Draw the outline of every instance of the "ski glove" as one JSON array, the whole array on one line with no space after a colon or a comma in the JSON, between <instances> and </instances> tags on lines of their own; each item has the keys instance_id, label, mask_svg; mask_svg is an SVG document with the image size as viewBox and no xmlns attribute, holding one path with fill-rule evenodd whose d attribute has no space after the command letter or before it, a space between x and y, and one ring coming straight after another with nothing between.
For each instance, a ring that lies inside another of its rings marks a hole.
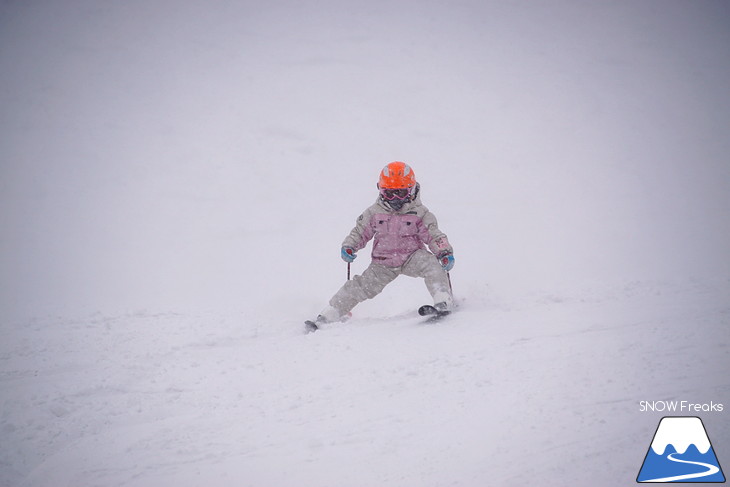
<instances>
[{"instance_id":1,"label":"ski glove","mask_svg":"<svg viewBox=\"0 0 730 487\"><path fill-rule=\"evenodd\" d=\"M443 254L439 256L439 261L443 268L446 272L450 271L454 266L455 262L455 260L452 254Z\"/></svg>"},{"instance_id":2,"label":"ski glove","mask_svg":"<svg viewBox=\"0 0 730 487\"><path fill-rule=\"evenodd\" d=\"M344 261L348 263L352 263L356 258L357 256L355 250L350 247L342 247L341 250L341 257Z\"/></svg>"}]
</instances>

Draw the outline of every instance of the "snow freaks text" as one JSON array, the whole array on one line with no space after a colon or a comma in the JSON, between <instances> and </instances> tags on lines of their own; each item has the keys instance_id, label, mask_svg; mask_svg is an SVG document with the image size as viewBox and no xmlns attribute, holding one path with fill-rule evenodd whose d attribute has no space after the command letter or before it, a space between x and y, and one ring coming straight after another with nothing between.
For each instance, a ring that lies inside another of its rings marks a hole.
<instances>
[{"instance_id":1,"label":"snow freaks text","mask_svg":"<svg viewBox=\"0 0 730 487\"><path fill-rule=\"evenodd\" d=\"M679 401L677 400L667 401L663 400L657 401L639 401L639 412L660 412L687 413L710 412L723 412L723 404L711 402L709 403L695 403L683 400Z\"/></svg>"}]
</instances>

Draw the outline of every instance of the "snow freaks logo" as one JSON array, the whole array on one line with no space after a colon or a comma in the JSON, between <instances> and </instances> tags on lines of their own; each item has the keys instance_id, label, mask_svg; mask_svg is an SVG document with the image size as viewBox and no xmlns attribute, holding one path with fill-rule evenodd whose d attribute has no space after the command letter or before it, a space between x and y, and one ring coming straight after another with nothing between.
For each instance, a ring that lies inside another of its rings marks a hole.
<instances>
[{"instance_id":1,"label":"snow freaks logo","mask_svg":"<svg viewBox=\"0 0 730 487\"><path fill-rule=\"evenodd\" d=\"M652 440L637 478L637 483L652 482L656 483L677 482L722 483L726 480L708 436L703 423L699 417L663 417L660 422Z\"/></svg>"}]
</instances>

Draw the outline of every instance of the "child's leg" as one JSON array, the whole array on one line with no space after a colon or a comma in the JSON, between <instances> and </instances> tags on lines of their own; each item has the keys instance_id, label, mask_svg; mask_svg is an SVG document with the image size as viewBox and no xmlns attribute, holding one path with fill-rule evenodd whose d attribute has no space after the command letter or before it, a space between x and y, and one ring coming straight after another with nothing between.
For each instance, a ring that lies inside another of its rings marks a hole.
<instances>
[{"instance_id":1,"label":"child's leg","mask_svg":"<svg viewBox=\"0 0 730 487\"><path fill-rule=\"evenodd\" d=\"M404 265L402 269L403 274L413 277L419 277L424 278L426 286L433 299L434 303L445 303L450 308L453 304L453 300L447 274L444 270L436 257L431 253L425 250L417 250Z\"/></svg>"},{"instance_id":2,"label":"child's leg","mask_svg":"<svg viewBox=\"0 0 730 487\"><path fill-rule=\"evenodd\" d=\"M336 309L340 316L347 314L359 303L368 299L371 299L377 295L391 282L399 275L398 268L389 268L372 262L369 267L360 275L353 278L345 283L329 302L330 306Z\"/></svg>"}]
</instances>

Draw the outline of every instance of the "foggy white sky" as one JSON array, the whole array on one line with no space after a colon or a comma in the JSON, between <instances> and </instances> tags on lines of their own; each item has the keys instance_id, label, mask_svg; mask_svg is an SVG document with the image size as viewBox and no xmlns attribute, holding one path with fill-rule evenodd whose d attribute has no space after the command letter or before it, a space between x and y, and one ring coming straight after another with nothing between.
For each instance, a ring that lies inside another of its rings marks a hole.
<instances>
[{"instance_id":1,"label":"foggy white sky","mask_svg":"<svg viewBox=\"0 0 730 487\"><path fill-rule=\"evenodd\" d=\"M601 279L681 279L730 272L730 165L726 156L730 151L730 8L726 2L647 1L643 2L460 2L276 3L136 1L104 5L93 1L0 3L0 317L142 308L267 306L273 287L284 295L319 286L324 300L339 277L338 246L357 214L373 200L376 172L390 160L408 160L422 181L425 203L435 211L457 250L457 276L464 287L522 288Z\"/></svg>"}]
</instances>

